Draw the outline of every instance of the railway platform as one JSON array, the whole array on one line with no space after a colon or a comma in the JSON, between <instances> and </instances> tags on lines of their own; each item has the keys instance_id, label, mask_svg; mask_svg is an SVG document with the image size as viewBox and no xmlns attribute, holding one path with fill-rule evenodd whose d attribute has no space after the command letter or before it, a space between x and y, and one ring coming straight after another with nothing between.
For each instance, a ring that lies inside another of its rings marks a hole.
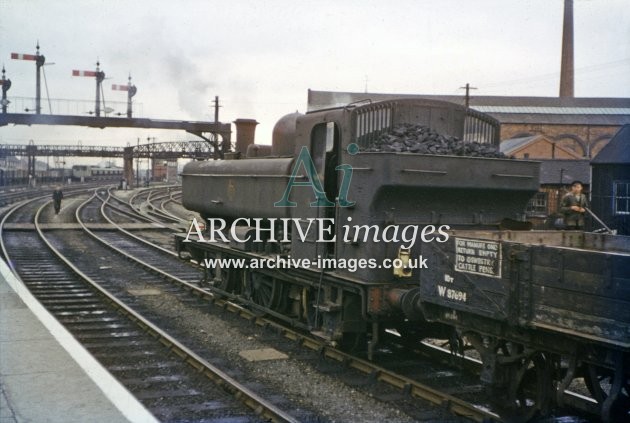
<instances>
[{"instance_id":1,"label":"railway platform","mask_svg":"<svg viewBox=\"0 0 630 423\"><path fill-rule=\"evenodd\" d=\"M14 276L5 262L0 259L0 423L39 422L156 422L155 418L84 349L61 324L40 305L18 278Z\"/></svg>"}]
</instances>

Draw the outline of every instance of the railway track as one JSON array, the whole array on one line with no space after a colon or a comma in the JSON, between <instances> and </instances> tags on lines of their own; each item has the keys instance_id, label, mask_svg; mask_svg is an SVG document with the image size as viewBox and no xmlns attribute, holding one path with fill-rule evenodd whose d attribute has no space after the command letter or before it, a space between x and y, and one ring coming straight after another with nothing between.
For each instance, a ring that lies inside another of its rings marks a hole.
<instances>
[{"instance_id":1,"label":"railway track","mask_svg":"<svg viewBox=\"0 0 630 423\"><path fill-rule=\"evenodd\" d=\"M0 192L0 217L4 215L8 210L9 206L19 202L38 197L43 197L51 195L52 191L52 187L40 187L37 189L26 188L14 189L7 189L6 186L4 191ZM83 192L85 189L94 188L99 185L92 183L86 184L76 184L71 186L67 186L63 193L67 196L71 196L75 193Z\"/></svg>"},{"instance_id":2,"label":"railway track","mask_svg":"<svg viewBox=\"0 0 630 423\"><path fill-rule=\"evenodd\" d=\"M170 190L174 187L169 186L165 187L149 188L134 193L129 199L128 204L135 212L156 223L162 224L181 229L182 219L174 215L163 207L165 202L172 199ZM120 198L113 201L120 201Z\"/></svg>"},{"instance_id":3,"label":"railway track","mask_svg":"<svg viewBox=\"0 0 630 423\"><path fill-rule=\"evenodd\" d=\"M147 291L149 276L140 276L140 271L132 270L141 283L136 288L113 284L99 276L98 270L106 270L114 280L117 271L119 280L131 271L127 268L118 270L107 264L119 262L121 256L160 278L160 282L150 281L151 287L174 296L197 314L213 313L223 315L228 310L234 321L240 321L253 335L272 340L279 348L292 356L313 364L315 368L400 409L418 421L446 420L451 416L459 416L475 421L497 421L499 417L488 409L474 371L467 376L452 366L452 356L448 367L419 364L423 353L426 362L426 352L410 355L410 351L390 351L396 348L385 346L374 362L343 352L304 332L239 304L237 299L217 289L199 286L200 271L176 258L176 254L168 249L156 246L129 230L123 229L124 218L133 219L133 213L120 204L110 192L98 189L95 195L83 203L76 213L77 221L81 222L83 233L90 234L92 241L77 244L71 240L84 237L77 232L61 231L47 231L48 242L64 255L73 257L73 266L109 291L124 305L138 307ZM104 262L97 267L89 256L80 257L81 250L96 250L95 242L99 242L103 249L106 245L118 258L99 253ZM88 229L96 209L102 212L98 222L118 228L118 232ZM164 320L164 315L156 315L146 307L141 312L149 323ZM110 319L111 331L130 332L128 323L120 323ZM179 376L166 373L147 380L180 381ZM157 413L167 419L176 412L168 406L163 410L158 408ZM92 316L92 320L77 322L78 326L90 327L96 324L97 317ZM83 300L89 305L92 298L85 290L70 287L83 295ZM431 408L418 407L417 398L435 405ZM123 364L113 368L124 373L131 369ZM121 335L118 340L123 345L128 345L129 339ZM145 355L129 346L131 356ZM178 330L177 323L170 323L169 332ZM103 360L113 360L105 351L102 356ZM151 197L150 193L146 195L147 202ZM100 331L94 326L94 334Z\"/></svg>"},{"instance_id":4,"label":"railway track","mask_svg":"<svg viewBox=\"0 0 630 423\"><path fill-rule=\"evenodd\" d=\"M208 287L201 288L198 283L202 275L198 273L191 275L185 270L190 268L189 264L182 267L182 260L171 261L178 256L173 251L158 247L139 236L119 227L126 236L121 238L120 233L91 233L94 237L120 254L125 252L141 265L161 275L166 279L189 291L193 295L212 302L222 310L230 310L250 323L258 327L266 328L302 347L317 352L318 357L328 359L329 373L332 368L337 376L345 371L349 373L345 378L352 383L363 385L378 383L394 388L394 392L388 392L386 399L391 403L398 395L398 400L403 403L410 398L419 398L438 406L442 410L477 421L498 420L497 415L485 409L419 382L409 377L401 376L400 372L408 372L410 367L415 367L418 375L424 374L425 378L447 373L441 370L422 368L415 362L399 363L399 373L331 347L323 342L301 331L296 331L274 320L268 319L255 310L251 311L231 300L237 299L216 289L214 293L208 292ZM480 389L476 379L469 378L467 387L460 389L460 393L477 394ZM102 211L106 208L107 200L103 200ZM378 396L379 387L376 386L374 395ZM458 376L451 372L449 378ZM114 221L108 219L111 224L116 225Z\"/></svg>"},{"instance_id":5,"label":"railway track","mask_svg":"<svg viewBox=\"0 0 630 423\"><path fill-rule=\"evenodd\" d=\"M418 405L412 406L409 412L420 420L444 419L449 412L479 421L497 417L496 416L449 395L445 395L426 386L365 361L326 346L309 337L283 327L248 310L199 288L197 284L201 276L197 271L191 275L189 266L178 260L174 252L152 246L147 252L148 243L137 236L121 228L126 236L121 238L120 233L93 232L83 227L104 245L122 255L130 256L145 268L150 270L181 287L183 286L196 297L217 301L220 310L231 309L256 327L271 329L273 333L278 333L291 342L289 346L298 346L303 356L305 350L309 350L314 354L310 359L318 362L316 366L326 373L334 373L336 378L344 372L346 381L361 385L374 384L371 394L378 397L381 390L386 392L382 398L392 404L396 403L396 396L402 408L413 398L421 398L439 406L431 411L427 411L427 404L422 405L422 411L418 412ZM100 198L103 202L101 208L105 212L107 200ZM90 202L86 202L82 207L89 207ZM325 366L318 361L325 359ZM112 224L116 225L112 220L107 219ZM297 352L290 350L291 355ZM81 211L77 210L77 218Z\"/></svg>"},{"instance_id":6,"label":"railway track","mask_svg":"<svg viewBox=\"0 0 630 423\"><path fill-rule=\"evenodd\" d=\"M39 199L28 202L28 212L20 213L13 211L7 214L2 221L2 228L8 223L34 223L35 231L2 230L2 248L14 270L43 305L98 359L159 418L166 421L198 420L202 418L235 418L240 421L299 421L294 417L261 397L180 343L134 310L103 287L95 268L89 274L76 267L78 257L64 254L60 251L55 232L69 234L68 230L43 232L41 215L48 206L48 199ZM28 215L35 210L35 217Z\"/></svg>"},{"instance_id":7,"label":"railway track","mask_svg":"<svg viewBox=\"0 0 630 423\"><path fill-rule=\"evenodd\" d=\"M147 201L152 212L156 214L160 218L170 222L179 223L181 222L181 219L166 209L165 205L169 202L173 201L172 193L170 187L162 191L153 191L150 195Z\"/></svg>"}]
</instances>

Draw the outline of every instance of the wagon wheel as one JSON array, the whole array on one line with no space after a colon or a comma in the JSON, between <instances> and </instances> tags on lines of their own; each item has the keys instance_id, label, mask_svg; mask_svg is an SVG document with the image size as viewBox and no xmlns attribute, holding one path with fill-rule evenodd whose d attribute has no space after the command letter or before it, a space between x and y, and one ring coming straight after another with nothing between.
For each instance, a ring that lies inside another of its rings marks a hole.
<instances>
[{"instance_id":1,"label":"wagon wheel","mask_svg":"<svg viewBox=\"0 0 630 423\"><path fill-rule=\"evenodd\" d=\"M607 403L611 392L614 388L615 378L615 371L591 364L589 364L584 378L587 386L594 398L602 407L602 417L604 420L617 421L628 421L630 418L630 378L628 375L622 376L619 385L619 389L616 400Z\"/></svg>"},{"instance_id":2,"label":"wagon wheel","mask_svg":"<svg viewBox=\"0 0 630 423\"><path fill-rule=\"evenodd\" d=\"M506 405L499 405L503 409L500 415L510 422L529 422L536 414L545 414L549 406L553 390L552 379L553 368L550 358L540 352L535 352L516 361L511 365L510 378L506 400ZM501 351L511 353L510 349L507 347Z\"/></svg>"}]
</instances>

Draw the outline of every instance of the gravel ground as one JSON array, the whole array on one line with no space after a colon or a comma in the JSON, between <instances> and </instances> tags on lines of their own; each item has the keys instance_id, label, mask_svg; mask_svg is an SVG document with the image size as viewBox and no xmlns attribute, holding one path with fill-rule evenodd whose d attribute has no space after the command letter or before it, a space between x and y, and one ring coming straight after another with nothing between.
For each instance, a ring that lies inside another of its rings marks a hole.
<instances>
[{"instance_id":1,"label":"gravel ground","mask_svg":"<svg viewBox=\"0 0 630 423\"><path fill-rule=\"evenodd\" d=\"M395 409L326 375L322 374L310 364L293 358L289 354L289 359L250 362L239 356L239 352L246 350L254 350L271 347L257 334L245 334L233 325L209 313L193 309L182 303L173 295L166 293L160 295L143 297L145 302L158 314L162 314L165 321L181 330L185 330L192 334L198 344L195 349L207 351L206 356L211 361L218 356L225 357L233 367L252 375L263 384L282 391L295 403L309 409L314 410L327 420L343 422L409 422L414 420Z\"/></svg>"},{"instance_id":2,"label":"gravel ground","mask_svg":"<svg viewBox=\"0 0 630 423\"><path fill-rule=\"evenodd\" d=\"M55 215L52 203L48 204L42 212L40 216L40 222L51 223L76 223L75 215L76 209L79 205L87 200L92 195L84 195L80 196L75 196L63 199L62 201L59 215Z\"/></svg>"},{"instance_id":3,"label":"gravel ground","mask_svg":"<svg viewBox=\"0 0 630 423\"><path fill-rule=\"evenodd\" d=\"M121 190L116 189L111 191L114 196L121 199L126 201L133 195L137 192L135 189Z\"/></svg>"},{"instance_id":4,"label":"gravel ground","mask_svg":"<svg viewBox=\"0 0 630 423\"><path fill-rule=\"evenodd\" d=\"M140 237L150 242L158 245L164 248L172 250L174 249L174 232L170 231L160 230L144 230L140 231L130 231L131 233Z\"/></svg>"},{"instance_id":5,"label":"gravel ground","mask_svg":"<svg viewBox=\"0 0 630 423\"><path fill-rule=\"evenodd\" d=\"M188 210L179 203L170 202L165 205L165 207L167 210L176 216L184 218L188 221L192 220L193 217L200 219L199 213L192 211Z\"/></svg>"}]
</instances>

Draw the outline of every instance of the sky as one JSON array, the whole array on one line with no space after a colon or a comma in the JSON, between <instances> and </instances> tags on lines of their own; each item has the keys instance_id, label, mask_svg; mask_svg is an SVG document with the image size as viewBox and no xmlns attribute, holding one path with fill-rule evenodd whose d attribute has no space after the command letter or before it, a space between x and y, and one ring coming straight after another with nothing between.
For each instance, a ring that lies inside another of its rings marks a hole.
<instances>
[{"instance_id":1,"label":"sky","mask_svg":"<svg viewBox=\"0 0 630 423\"><path fill-rule=\"evenodd\" d=\"M129 74L138 89L135 101L135 116L146 118L213 121L213 97L220 96L220 122L231 122L238 118L255 118L259 123L256 135L257 143L269 144L274 123L285 114L306 111L307 90L426 94L464 94L460 87L468 83L477 88L472 95L558 96L563 8L563 0L330 0L277 0L263 1L225 0L135 0L0 0L0 66L4 65L12 86L8 94L14 110L27 104L19 98L35 96L35 63L10 59L11 52L34 54L37 41L48 64L45 69L47 87L42 88L43 113L49 113L48 97L64 101L50 100L53 113L85 114L94 109L95 79L70 76L73 70L94 70L97 59L106 75L104 94L107 105L117 112L125 112L126 93L111 90L111 84L126 84ZM575 95L579 97L630 97L630 10L627 0L574 0L575 54ZM47 126L0 126L0 143L66 144L127 145L153 138L160 142L195 138L181 131L134 129L103 129Z\"/></svg>"}]
</instances>

